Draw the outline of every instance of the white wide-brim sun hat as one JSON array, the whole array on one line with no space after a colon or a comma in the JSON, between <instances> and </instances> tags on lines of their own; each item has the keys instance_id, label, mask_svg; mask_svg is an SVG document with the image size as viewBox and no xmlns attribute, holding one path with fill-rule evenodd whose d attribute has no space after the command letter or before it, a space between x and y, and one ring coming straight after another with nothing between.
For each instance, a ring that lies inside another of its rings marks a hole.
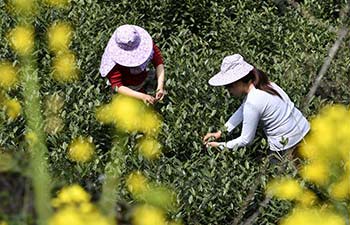
<instances>
[{"instance_id":1,"label":"white wide-brim sun hat","mask_svg":"<svg viewBox=\"0 0 350 225\"><path fill-rule=\"evenodd\" d=\"M234 82L237 81L247 75L254 67L250 64L246 62L240 54L233 54L235 55L231 55L224 58L221 65L220 72L216 74L211 78L210 77L209 84L212 86L223 86Z\"/></svg>"},{"instance_id":2,"label":"white wide-brim sun hat","mask_svg":"<svg viewBox=\"0 0 350 225\"><path fill-rule=\"evenodd\" d=\"M141 65L148 60L153 50L153 41L149 33L144 29L138 26L134 25L124 24L126 25L119 26L114 32L109 41L102 57L100 69L100 74L104 77L111 71L116 64L127 67L136 67Z\"/></svg>"}]
</instances>

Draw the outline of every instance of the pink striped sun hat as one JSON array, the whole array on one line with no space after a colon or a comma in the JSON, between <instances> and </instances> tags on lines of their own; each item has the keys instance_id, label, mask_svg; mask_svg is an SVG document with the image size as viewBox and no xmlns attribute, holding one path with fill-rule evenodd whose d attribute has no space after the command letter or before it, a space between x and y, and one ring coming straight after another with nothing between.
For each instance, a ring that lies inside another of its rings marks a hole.
<instances>
[{"instance_id":1,"label":"pink striped sun hat","mask_svg":"<svg viewBox=\"0 0 350 225\"><path fill-rule=\"evenodd\" d=\"M118 27L114 32L108 43L101 60L100 71L101 74L104 78L111 71L116 64L128 67L136 67L141 65L148 60L152 52L153 48L153 42L151 37L149 33L144 29L138 26L126 24Z\"/></svg>"},{"instance_id":2,"label":"pink striped sun hat","mask_svg":"<svg viewBox=\"0 0 350 225\"><path fill-rule=\"evenodd\" d=\"M224 58L221 65L220 72L216 74L211 78L210 77L209 84L212 86L223 86L234 82L237 81L247 75L254 67L250 64L246 62L240 54L233 54L235 55L231 55Z\"/></svg>"}]
</instances>

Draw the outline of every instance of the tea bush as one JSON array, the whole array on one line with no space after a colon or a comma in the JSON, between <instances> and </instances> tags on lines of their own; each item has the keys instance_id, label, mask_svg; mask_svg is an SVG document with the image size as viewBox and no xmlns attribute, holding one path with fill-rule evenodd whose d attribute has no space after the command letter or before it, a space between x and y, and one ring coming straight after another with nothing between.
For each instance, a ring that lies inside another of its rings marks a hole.
<instances>
[{"instance_id":1,"label":"tea bush","mask_svg":"<svg viewBox=\"0 0 350 225\"><path fill-rule=\"evenodd\" d=\"M250 62L263 70L288 93L297 106L301 107L308 92L336 37L336 29L341 23L338 13L346 1L301 1L301 7L312 15L312 20L284 1L283 9L274 1L214 1L210 0L150 1L137 0L133 1L73 0L67 9L54 9L44 6L35 19L36 37L41 41L36 43L41 94L43 98L58 94L65 102L57 115L63 120L63 128L56 133L47 134L49 168L55 189L67 184L79 183L91 193L94 200L99 199L105 164L111 160L110 151L112 147L113 127L100 124L95 117L96 108L111 100L112 94L104 79L100 77L98 70L103 50L116 27L125 23L136 24L145 28L162 50L166 68L166 89L168 93L164 101L154 107L162 115L164 123L160 137L164 153L158 161L147 161L133 149L133 137L130 138L130 148L125 156L125 175L136 169L142 171L151 179L172 187L177 193L178 208L169 213L170 217L183 219L184 224L229 224L240 214L250 188L257 182L258 187L242 218L246 218L256 209L256 205L264 199L264 187L269 176L274 176L276 172L263 173L263 161L267 147L263 135L259 132L252 146L231 151L227 150L205 149L200 139L207 132L219 128L239 105L240 100L230 97L224 89L208 87L208 79L219 70L222 57L239 52ZM74 32L70 49L76 53L80 79L74 83L64 84L52 79L51 67L54 57L48 48L46 33L52 23L59 20L70 22ZM313 100L305 112L308 117L316 114L321 107L328 103L338 103L349 104L350 94L348 87L350 83L349 75L350 55L347 36ZM5 113L0 111L0 147L3 152L20 155L27 158L24 140L25 119L21 118L8 123ZM71 140L80 136L91 136L96 148L96 154L92 161L82 164L70 161L66 151ZM7 59L19 66L19 59L10 48L6 35L17 21L10 13L4 1L0 1L1 28L0 33L0 61ZM258 217L255 224L275 224L290 208L290 203L273 200ZM15 209L11 212L3 210L11 201L11 197L4 194L4 200L0 200L0 218L20 220L18 214L23 209ZM121 202L133 203L132 199L126 188L124 175L120 188ZM22 99L24 94L20 86L7 94ZM26 166L18 159L15 168L20 171ZM233 134L224 138L228 139L240 133L236 130ZM3 177L9 176L5 169L1 168ZM29 182L18 182L30 189ZM43 99L43 116L46 109Z\"/></svg>"}]
</instances>

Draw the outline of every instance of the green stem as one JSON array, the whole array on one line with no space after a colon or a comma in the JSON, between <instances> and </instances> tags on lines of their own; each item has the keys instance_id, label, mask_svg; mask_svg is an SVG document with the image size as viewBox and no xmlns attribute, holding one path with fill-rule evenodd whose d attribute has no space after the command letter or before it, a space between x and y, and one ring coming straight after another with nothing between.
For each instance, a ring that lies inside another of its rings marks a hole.
<instances>
[{"instance_id":1,"label":"green stem","mask_svg":"<svg viewBox=\"0 0 350 225\"><path fill-rule=\"evenodd\" d=\"M52 211L50 204L50 199L51 184L48 172L48 165L45 157L48 152L45 141L45 135L43 129L43 120L41 112L39 87L38 80L38 74L33 57L30 56L22 58L22 72L21 81L23 89L24 105L24 112L26 119L26 133L32 135L32 139L28 141L29 150L31 154L31 171L34 190L36 211L38 216L38 225L46 225L49 218L50 218Z\"/></svg>"},{"instance_id":2,"label":"green stem","mask_svg":"<svg viewBox=\"0 0 350 225\"><path fill-rule=\"evenodd\" d=\"M128 139L127 135L118 132L114 140L113 147L111 150L111 161L106 165L105 170L105 179L102 188L102 192L99 204L102 210L107 216L111 218L115 218L116 206L117 201L118 197L120 178L125 167L125 162L124 157L126 146Z\"/></svg>"}]
</instances>

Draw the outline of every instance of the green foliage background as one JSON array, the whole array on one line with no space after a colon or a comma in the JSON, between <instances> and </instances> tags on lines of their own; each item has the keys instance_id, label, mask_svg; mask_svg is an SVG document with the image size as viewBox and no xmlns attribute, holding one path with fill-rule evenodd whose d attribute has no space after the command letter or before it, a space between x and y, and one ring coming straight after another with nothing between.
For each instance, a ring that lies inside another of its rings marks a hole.
<instances>
[{"instance_id":1,"label":"green foliage background","mask_svg":"<svg viewBox=\"0 0 350 225\"><path fill-rule=\"evenodd\" d=\"M145 160L131 147L126 157L126 174L135 169L143 170L150 179L169 185L177 191L178 209L168 216L182 218L185 224L228 224L236 218L250 188L257 180L262 183L249 206L263 199L263 187L270 174L259 175L267 147L260 132L252 146L235 151L206 149L201 145L201 138L207 132L219 128L239 105L240 100L230 97L224 89L208 87L207 80L219 70L222 57L239 52L249 61L263 70L288 93L297 106L301 106L331 46L336 38L336 31L339 25L338 11L347 1L326 1L306 0L300 5L314 17L307 17L284 1L177 0L151 1L136 0L132 1L74 0L67 9L43 8L35 23L37 42L38 62L42 96L58 93L66 100L60 116L65 121L64 128L59 134L46 136L49 152L50 169L56 188L69 183L80 183L98 199L105 165L109 158L113 129L97 122L94 115L96 107L109 101L112 95L105 79L100 77L98 70L103 50L116 27L125 23L136 24L147 29L163 52L166 68L166 87L168 94L164 102L156 105L164 120L161 141L164 153L159 160L150 162ZM71 48L77 55L80 72L80 81L69 84L60 84L52 79L50 67L54 55L47 50L46 31L55 20L65 20L71 23L75 32ZM316 113L323 104L335 102L349 104L350 97L349 86L350 63L349 36L340 49L315 97L305 113L308 117ZM23 158L27 157L24 142L24 119L19 119L14 123L8 123L2 111L0 117L0 147L4 152L17 153L19 165L15 166L19 171L24 165ZM80 135L91 136L98 149L94 160L84 165L74 163L68 160L66 150L71 139ZM0 60L10 59L18 65L18 60L10 47L5 35L17 23L6 8L5 2L0 0ZM17 207L11 208L11 196L17 191L30 188L30 182L18 178L18 183L2 193L4 201L0 202L0 217L17 217L23 209ZM254 224L275 224L291 204L272 200ZM125 188L121 186L122 202L133 202ZM0 181L7 182L8 172L3 172ZM11 92L9 96L18 96L21 87ZM21 176L12 171L12 178ZM240 134L238 129L232 136Z\"/></svg>"}]
</instances>

